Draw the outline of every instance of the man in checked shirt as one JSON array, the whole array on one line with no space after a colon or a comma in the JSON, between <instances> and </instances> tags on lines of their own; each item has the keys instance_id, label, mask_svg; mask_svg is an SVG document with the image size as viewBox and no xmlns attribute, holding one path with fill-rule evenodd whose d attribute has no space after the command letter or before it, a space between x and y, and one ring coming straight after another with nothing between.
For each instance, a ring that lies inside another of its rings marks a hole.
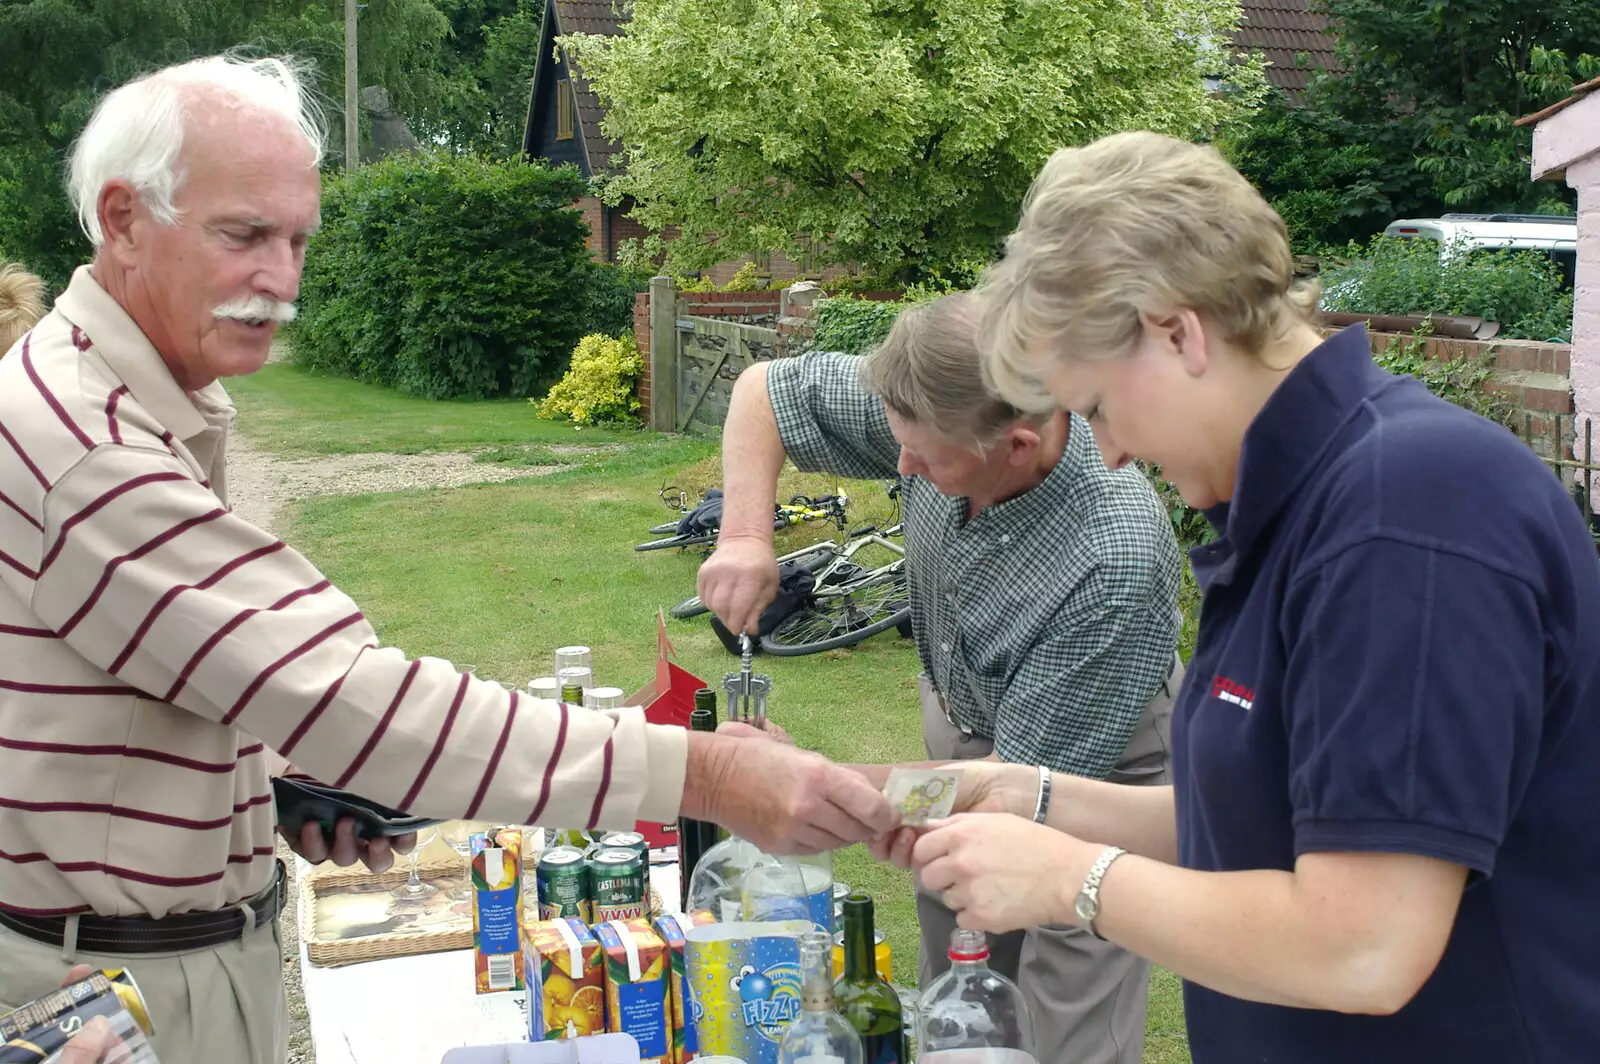
<instances>
[{"instance_id":1,"label":"man in checked shirt","mask_svg":"<svg viewBox=\"0 0 1600 1064\"><path fill-rule=\"evenodd\" d=\"M322 129L290 64L216 57L161 70L114 90L99 103L72 155L70 191L96 252L45 316L0 362L0 1012L52 990L76 962L134 969L156 1023L155 1052L165 1064L278 1064L286 1054L287 1017L276 926L284 897L268 759L273 750L330 784L420 816L623 829L639 820L708 819L777 852L815 852L884 834L897 822L889 802L857 773L801 751L648 724L639 708L600 713L521 696L436 658L413 658L382 644L357 606L293 548L233 514L227 505L225 450L234 410L218 379L258 371L279 323L292 318L308 237L319 221ZM392 860L385 843L357 844L349 818L335 828L333 860L382 868ZM314 822L294 842L311 861L330 855Z\"/></svg>"},{"instance_id":2,"label":"man in checked shirt","mask_svg":"<svg viewBox=\"0 0 1600 1064\"><path fill-rule=\"evenodd\" d=\"M973 336L970 297L959 293L904 311L885 341L867 358L828 353L754 364L737 381L724 431L724 516L716 551L699 571L699 595L732 631L753 631L777 587L770 505L785 456L801 468L857 478L900 478L914 636L924 672L920 680L925 745L933 761L987 757L1136 785L1167 783L1169 721L1182 670L1176 652L1181 561L1167 515L1142 472L1106 469L1086 422L1065 412L1029 418L986 392ZM1150 964L1077 928L1039 927L991 939L992 965L1018 981L1031 1004L1039 1060L1089 1064L1140 1064ZM944 969L954 916L937 898L918 891L923 983Z\"/></svg>"}]
</instances>

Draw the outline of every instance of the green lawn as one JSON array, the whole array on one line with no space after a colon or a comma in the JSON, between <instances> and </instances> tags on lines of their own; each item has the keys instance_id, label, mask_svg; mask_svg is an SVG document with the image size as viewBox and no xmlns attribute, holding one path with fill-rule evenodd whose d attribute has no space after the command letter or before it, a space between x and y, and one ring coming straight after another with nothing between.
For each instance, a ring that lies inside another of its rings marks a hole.
<instances>
[{"instance_id":1,"label":"green lawn","mask_svg":"<svg viewBox=\"0 0 1600 1064\"><path fill-rule=\"evenodd\" d=\"M286 514L286 535L361 605L388 644L477 665L481 676L520 682L550 671L553 648L573 642L593 646L597 681L633 690L653 674L655 612L693 593L700 552L633 552L649 526L669 518L656 493L667 480L694 492L718 481L716 444L650 434L585 431L581 438L621 445L589 456L568 472L494 485L308 500ZM440 451L498 447L497 460L508 461L576 434L571 427L535 420L526 404L432 404L274 364L253 378L231 382L244 431L257 446L300 453L357 449L418 450L418 436ZM881 762L922 758L916 687L919 663L910 642L888 633L847 651L796 659L757 659L774 681L771 712L804 745L843 761ZM914 984L918 939L910 875L875 863L858 847L836 855L836 878L871 892L894 953L896 982ZM1177 981L1159 971L1152 987L1145 1064L1188 1064ZM714 685L738 664L717 642L705 618L667 623L682 666ZM846 483L856 521L887 513L881 484ZM782 490L831 491L833 481L789 474ZM793 545L822 534L816 527L785 533Z\"/></svg>"}]
</instances>

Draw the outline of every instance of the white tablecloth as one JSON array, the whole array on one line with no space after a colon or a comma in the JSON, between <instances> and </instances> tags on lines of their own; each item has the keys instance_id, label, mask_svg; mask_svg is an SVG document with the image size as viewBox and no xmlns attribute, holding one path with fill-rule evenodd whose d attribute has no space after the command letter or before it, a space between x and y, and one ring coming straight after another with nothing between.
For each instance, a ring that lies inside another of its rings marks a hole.
<instances>
[{"instance_id":1,"label":"white tablecloth","mask_svg":"<svg viewBox=\"0 0 1600 1064\"><path fill-rule=\"evenodd\" d=\"M509 992L476 995L471 949L381 960L331 968L313 966L302 944L301 973L317 1064L439 1064L447 1050L468 1045L494 1045L527 1040L526 994ZM677 864L651 865L651 883L661 898L666 912L676 911L679 904L679 876ZM302 875L311 867L302 862Z\"/></svg>"}]
</instances>

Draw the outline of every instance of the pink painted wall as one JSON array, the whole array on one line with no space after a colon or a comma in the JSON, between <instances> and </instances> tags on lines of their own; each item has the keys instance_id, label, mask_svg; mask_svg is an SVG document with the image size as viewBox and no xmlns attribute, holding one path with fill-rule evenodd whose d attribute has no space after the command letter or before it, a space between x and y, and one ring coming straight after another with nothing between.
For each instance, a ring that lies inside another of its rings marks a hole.
<instances>
[{"instance_id":1,"label":"pink painted wall","mask_svg":"<svg viewBox=\"0 0 1600 1064\"><path fill-rule=\"evenodd\" d=\"M1600 93L1592 93L1535 126L1532 169L1535 180L1564 169L1566 183L1578 192L1578 259L1576 275L1573 344L1571 355L1571 380L1577 423L1581 426L1584 418L1593 418L1596 430L1600 432ZM1599 475L1591 487L1600 485Z\"/></svg>"}]
</instances>

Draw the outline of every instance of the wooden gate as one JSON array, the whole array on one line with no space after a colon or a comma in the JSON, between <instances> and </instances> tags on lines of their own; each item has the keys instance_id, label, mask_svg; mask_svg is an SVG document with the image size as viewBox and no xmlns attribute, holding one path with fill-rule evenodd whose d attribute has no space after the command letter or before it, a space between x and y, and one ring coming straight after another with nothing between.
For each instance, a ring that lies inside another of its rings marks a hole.
<instances>
[{"instance_id":1,"label":"wooden gate","mask_svg":"<svg viewBox=\"0 0 1600 1064\"><path fill-rule=\"evenodd\" d=\"M689 315L687 304L671 287L670 278L657 278L651 289L651 422L654 429L700 435L719 435L728 412L732 388L740 373L753 362L773 359L779 350L780 336L777 329Z\"/></svg>"}]
</instances>

